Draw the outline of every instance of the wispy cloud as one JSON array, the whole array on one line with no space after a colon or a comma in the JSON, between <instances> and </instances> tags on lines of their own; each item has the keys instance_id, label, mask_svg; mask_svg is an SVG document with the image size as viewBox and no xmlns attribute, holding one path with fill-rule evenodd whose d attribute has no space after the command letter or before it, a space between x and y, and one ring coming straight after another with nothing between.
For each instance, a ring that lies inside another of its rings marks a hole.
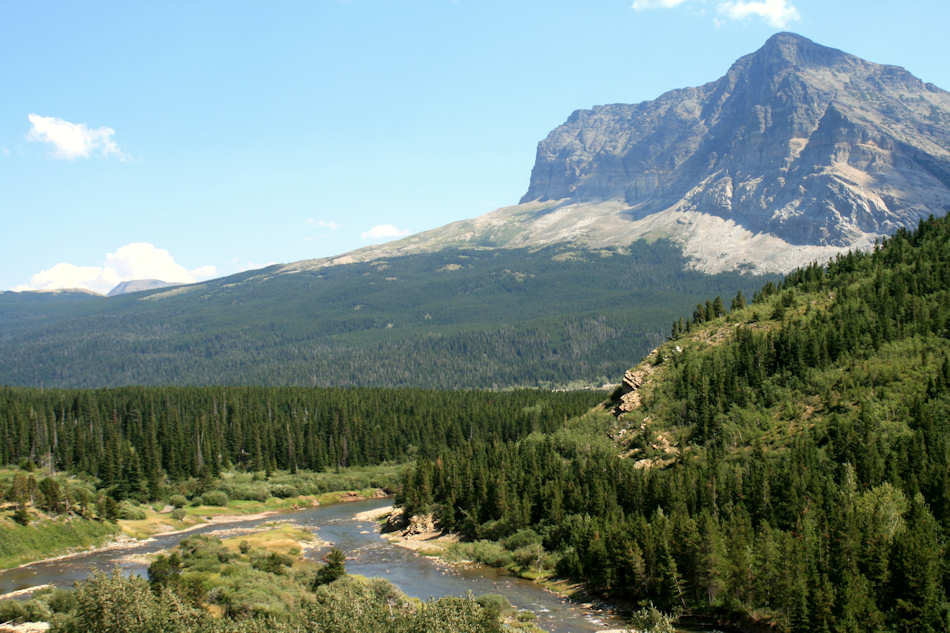
<instances>
[{"instance_id":1,"label":"wispy cloud","mask_svg":"<svg viewBox=\"0 0 950 633\"><path fill-rule=\"evenodd\" d=\"M742 20L750 18L760 18L775 28L782 28L793 22L800 20L801 16L797 8L788 0L729 0L725 1L699 0L634 0L632 8L637 11L660 9L671 9L686 5L697 6L714 4L717 16L714 21L718 25L727 20Z\"/></svg>"},{"instance_id":2,"label":"wispy cloud","mask_svg":"<svg viewBox=\"0 0 950 633\"><path fill-rule=\"evenodd\" d=\"M689 0L634 0L632 7L633 9L638 11L661 8L673 8L686 2Z\"/></svg>"},{"instance_id":3,"label":"wispy cloud","mask_svg":"<svg viewBox=\"0 0 950 633\"><path fill-rule=\"evenodd\" d=\"M409 230L405 229L401 229L391 224L385 224L381 225L377 225L366 231L360 234L363 240L381 240L392 239L405 236L409 234Z\"/></svg>"},{"instance_id":4,"label":"wispy cloud","mask_svg":"<svg viewBox=\"0 0 950 633\"><path fill-rule=\"evenodd\" d=\"M69 160L94 156L115 156L121 159L126 158L113 139L116 130L109 127L90 128L83 123L74 123L60 118L43 116L31 112L28 117L31 127L26 139L32 141L53 144L55 157Z\"/></svg>"},{"instance_id":5,"label":"wispy cloud","mask_svg":"<svg viewBox=\"0 0 950 633\"><path fill-rule=\"evenodd\" d=\"M176 262L169 252L144 241L127 244L106 255L102 266L85 266L64 262L59 263L32 276L28 283L13 288L18 291L35 290L48 290L74 288L90 290L104 294L121 282L140 279L157 279L172 283L191 283L215 277L218 270L211 264L188 270Z\"/></svg>"},{"instance_id":6,"label":"wispy cloud","mask_svg":"<svg viewBox=\"0 0 950 633\"><path fill-rule=\"evenodd\" d=\"M313 218L307 218L306 223L308 224L317 226L319 228L326 229L334 231L340 228L339 224L333 221L321 220L317 220Z\"/></svg>"}]
</instances>

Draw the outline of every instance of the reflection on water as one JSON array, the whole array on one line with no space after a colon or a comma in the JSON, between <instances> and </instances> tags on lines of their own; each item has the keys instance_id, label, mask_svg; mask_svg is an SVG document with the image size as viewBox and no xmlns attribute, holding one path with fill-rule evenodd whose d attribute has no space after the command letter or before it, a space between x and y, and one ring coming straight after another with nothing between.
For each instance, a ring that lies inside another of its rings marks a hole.
<instances>
[{"instance_id":1,"label":"reflection on water","mask_svg":"<svg viewBox=\"0 0 950 633\"><path fill-rule=\"evenodd\" d=\"M538 617L538 625L552 633L588 633L619 624L592 615L532 583L505 575L489 568L458 568L441 566L431 560L390 544L376 533L374 524L352 520L354 514L391 504L390 500L383 499L314 508L250 521L205 526L186 533L158 537L134 545L52 561L36 563L28 566L0 572L0 594L43 584L66 586L84 578L94 570L108 571L117 566L125 573L145 575L147 566L138 560L142 555L172 547L187 535L252 527L279 519L288 520L319 533L320 538L333 544L347 554L347 572L387 579L408 595L426 600L451 595L495 593L505 595L516 608L532 610ZM307 556L319 559L324 551L314 549Z\"/></svg>"}]
</instances>

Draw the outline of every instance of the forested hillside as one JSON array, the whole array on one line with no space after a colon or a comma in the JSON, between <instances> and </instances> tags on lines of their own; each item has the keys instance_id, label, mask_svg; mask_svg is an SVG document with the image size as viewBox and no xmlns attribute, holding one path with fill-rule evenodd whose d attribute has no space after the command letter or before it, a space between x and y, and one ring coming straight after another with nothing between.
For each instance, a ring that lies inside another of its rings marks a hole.
<instances>
[{"instance_id":1,"label":"forested hillside","mask_svg":"<svg viewBox=\"0 0 950 633\"><path fill-rule=\"evenodd\" d=\"M354 388L127 388L87 391L0 388L0 464L15 464L24 459L57 470L91 474L118 500L130 496L141 499L156 498L160 484L200 476L215 476L224 468L257 471L336 468L406 460L414 456L432 456L444 448L454 448L473 440L514 441L533 432L549 432L603 399L603 392L545 392L524 390L496 393Z\"/></svg>"},{"instance_id":2,"label":"forested hillside","mask_svg":"<svg viewBox=\"0 0 950 633\"><path fill-rule=\"evenodd\" d=\"M687 260L670 242L638 242L624 248L593 250L563 245L539 249L452 250L324 267L272 267L194 285L104 298L85 294L0 293L0 385L85 388L139 384L357 386L399 386L461 389L605 384L625 368L623 357L642 355L662 341L667 323L705 296L748 291L762 284L762 278L734 273L710 276L687 268Z\"/></svg>"},{"instance_id":3,"label":"forested hillside","mask_svg":"<svg viewBox=\"0 0 950 633\"><path fill-rule=\"evenodd\" d=\"M419 463L406 477L402 500L410 513L432 509L443 526L469 538L542 543L557 574L586 581L591 589L618 600L636 603L652 601L669 611L732 623L762 621L786 631L944 631L948 629L950 496L950 220L924 221L915 232L900 231L870 254L855 253L792 273L782 283L765 285L749 306L737 295L728 313L722 300L697 305L692 318L674 323L673 337L628 374L609 407L621 415L592 414L555 433L534 435L511 443L475 441Z\"/></svg>"}]
</instances>

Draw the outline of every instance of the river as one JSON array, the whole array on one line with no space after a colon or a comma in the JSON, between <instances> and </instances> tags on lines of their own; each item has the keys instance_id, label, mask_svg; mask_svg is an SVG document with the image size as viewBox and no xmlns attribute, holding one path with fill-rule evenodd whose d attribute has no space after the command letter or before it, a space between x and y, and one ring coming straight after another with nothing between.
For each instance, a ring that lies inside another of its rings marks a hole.
<instances>
[{"instance_id":1,"label":"river","mask_svg":"<svg viewBox=\"0 0 950 633\"><path fill-rule=\"evenodd\" d=\"M354 520L354 514L388 505L392 500L379 499L360 502L340 504L275 515L262 519L204 526L187 532L157 537L123 547L41 562L0 572L0 595L33 586L48 584L67 587L96 570L108 571L117 566L125 573L146 575L147 565L133 558L173 547L188 535L254 527L274 520L287 520L311 530L346 553L346 569L351 573L387 579L408 595L426 600L443 596L492 593L504 595L516 607L535 612L539 626L551 633L589 633L622 626L620 622L590 612L530 582L505 575L491 568L477 567L447 567L432 560L391 544L379 535L374 523ZM307 556L320 558L323 550L313 550Z\"/></svg>"}]
</instances>

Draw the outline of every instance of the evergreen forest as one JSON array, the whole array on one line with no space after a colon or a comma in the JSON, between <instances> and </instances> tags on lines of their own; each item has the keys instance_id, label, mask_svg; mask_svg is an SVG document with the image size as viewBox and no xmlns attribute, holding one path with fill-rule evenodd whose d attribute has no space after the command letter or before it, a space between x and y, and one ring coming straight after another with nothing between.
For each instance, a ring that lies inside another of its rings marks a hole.
<instances>
[{"instance_id":1,"label":"evergreen forest","mask_svg":"<svg viewBox=\"0 0 950 633\"><path fill-rule=\"evenodd\" d=\"M536 249L464 249L321 267L309 262L250 271L193 285L108 297L79 293L0 293L0 384L33 387L95 388L128 385L222 385L377 386L451 389L556 388L598 385L614 380L629 359L642 356L663 340L667 323L707 296L754 290L765 278L734 272L710 275L693 270L677 247L663 240L650 243L641 241L624 248L593 250L562 245Z\"/></svg>"},{"instance_id":2,"label":"evergreen forest","mask_svg":"<svg viewBox=\"0 0 950 633\"><path fill-rule=\"evenodd\" d=\"M550 432L603 399L604 391L548 392L529 390L494 392L400 389L268 387L128 387L98 390L46 390L19 388L0 388L0 464L34 463L51 472L66 471L97 477L98 486L118 501L130 498L140 501L161 498L165 484L191 478L215 478L223 469L259 472L336 469L405 461L418 456L433 457L442 449L453 449L474 441L514 441L534 432Z\"/></svg>"},{"instance_id":3,"label":"evergreen forest","mask_svg":"<svg viewBox=\"0 0 950 633\"><path fill-rule=\"evenodd\" d=\"M432 511L443 526L484 547L538 542L547 554L537 562L561 576L585 580L590 590L630 605L652 603L682 618L746 627L765 625L793 633L863 631L937 632L949 629L950 563L947 556L950 511L950 219L924 221L915 232L900 231L869 253L853 253L796 271L779 283L767 283L748 303L742 294L727 302L719 298L697 305L690 318L674 322L670 339L628 374L637 378L615 392L605 411L589 414L552 433L537 433L516 441L474 440L431 459L421 458L406 475L400 498L409 513Z\"/></svg>"}]
</instances>

